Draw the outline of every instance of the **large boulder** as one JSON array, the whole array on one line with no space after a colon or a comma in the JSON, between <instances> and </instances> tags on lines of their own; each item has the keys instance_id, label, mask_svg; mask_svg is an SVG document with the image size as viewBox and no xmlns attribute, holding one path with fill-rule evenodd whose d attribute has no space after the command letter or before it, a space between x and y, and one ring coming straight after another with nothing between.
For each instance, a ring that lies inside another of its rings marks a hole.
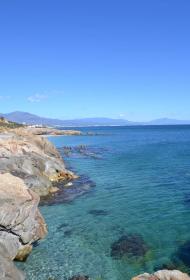
<instances>
[{"instance_id":1,"label":"large boulder","mask_svg":"<svg viewBox=\"0 0 190 280\"><path fill-rule=\"evenodd\" d=\"M162 270L158 271L153 274L145 273L137 276L131 279L134 280L190 280L189 274L188 276L187 274L180 272L182 271L174 270Z\"/></svg>"},{"instance_id":2,"label":"large boulder","mask_svg":"<svg viewBox=\"0 0 190 280\"><path fill-rule=\"evenodd\" d=\"M45 237L47 230L45 222L38 209L39 196L28 188L25 184L23 180L10 174L6 173L7 174L0 174L0 254L6 258L12 260L16 259L23 260L27 257L30 252L32 248L32 244L36 241Z\"/></svg>"}]
</instances>

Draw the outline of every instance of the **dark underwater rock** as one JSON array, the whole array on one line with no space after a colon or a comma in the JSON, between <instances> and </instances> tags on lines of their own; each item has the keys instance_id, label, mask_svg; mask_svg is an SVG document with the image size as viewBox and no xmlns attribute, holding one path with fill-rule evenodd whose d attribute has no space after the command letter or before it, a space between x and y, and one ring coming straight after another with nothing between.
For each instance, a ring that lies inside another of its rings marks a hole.
<instances>
[{"instance_id":1,"label":"dark underwater rock","mask_svg":"<svg viewBox=\"0 0 190 280\"><path fill-rule=\"evenodd\" d=\"M38 247L39 245L39 241L37 240L33 242L32 245L34 248Z\"/></svg>"},{"instance_id":2,"label":"dark underwater rock","mask_svg":"<svg viewBox=\"0 0 190 280\"><path fill-rule=\"evenodd\" d=\"M189 208L190 206L190 194L186 194L185 196L184 194L184 204L188 206Z\"/></svg>"},{"instance_id":3,"label":"dark underwater rock","mask_svg":"<svg viewBox=\"0 0 190 280\"><path fill-rule=\"evenodd\" d=\"M175 263L171 262L163 264L162 265L156 266L154 268L155 271L164 270L176 270L178 267Z\"/></svg>"},{"instance_id":4,"label":"dark underwater rock","mask_svg":"<svg viewBox=\"0 0 190 280\"><path fill-rule=\"evenodd\" d=\"M108 211L100 209L92 209L94 210L90 210L88 213L94 216L105 216L109 214Z\"/></svg>"},{"instance_id":5,"label":"dark underwater rock","mask_svg":"<svg viewBox=\"0 0 190 280\"><path fill-rule=\"evenodd\" d=\"M69 229L65 231L64 234L65 237L70 237L72 235L73 231L70 229Z\"/></svg>"},{"instance_id":6,"label":"dark underwater rock","mask_svg":"<svg viewBox=\"0 0 190 280\"><path fill-rule=\"evenodd\" d=\"M190 273L190 240L189 240L184 243L185 244L180 245L177 249L171 256L170 260L166 263L154 267L154 270L168 270L172 271L173 270L177 270L181 271L185 273Z\"/></svg>"},{"instance_id":7,"label":"dark underwater rock","mask_svg":"<svg viewBox=\"0 0 190 280\"><path fill-rule=\"evenodd\" d=\"M91 191L94 186L95 188L95 183L86 176L82 175L80 177L76 179L71 182L67 182L67 183L61 181L55 183L52 185L56 187L60 190L57 192L41 198L40 203L41 206L46 205L53 205L61 203L66 203L71 202L78 197L87 193Z\"/></svg>"},{"instance_id":8,"label":"dark underwater rock","mask_svg":"<svg viewBox=\"0 0 190 280\"><path fill-rule=\"evenodd\" d=\"M89 276L75 275L77 276L74 276L68 279L71 280L90 280Z\"/></svg>"},{"instance_id":9,"label":"dark underwater rock","mask_svg":"<svg viewBox=\"0 0 190 280\"><path fill-rule=\"evenodd\" d=\"M136 234L126 234L121 237L111 245L111 257L116 258L121 258L124 256L128 256L141 257L145 255L148 250L148 246L145 243L143 239L140 235Z\"/></svg>"},{"instance_id":10,"label":"dark underwater rock","mask_svg":"<svg viewBox=\"0 0 190 280\"><path fill-rule=\"evenodd\" d=\"M62 153L63 157L79 156L83 157L87 157L97 159L101 159L102 155L101 157L102 152L104 152L104 149L99 148L90 146L83 145L79 145L77 146L66 146L59 148L59 151Z\"/></svg>"},{"instance_id":11,"label":"dark underwater rock","mask_svg":"<svg viewBox=\"0 0 190 280\"><path fill-rule=\"evenodd\" d=\"M190 240L188 240L188 241L184 243L184 244L179 247L176 253L173 258L177 263L177 260L179 260L184 263L187 267L190 267Z\"/></svg>"},{"instance_id":12,"label":"dark underwater rock","mask_svg":"<svg viewBox=\"0 0 190 280\"><path fill-rule=\"evenodd\" d=\"M59 230L61 230L68 226L70 224L64 223L60 225L56 228Z\"/></svg>"}]
</instances>

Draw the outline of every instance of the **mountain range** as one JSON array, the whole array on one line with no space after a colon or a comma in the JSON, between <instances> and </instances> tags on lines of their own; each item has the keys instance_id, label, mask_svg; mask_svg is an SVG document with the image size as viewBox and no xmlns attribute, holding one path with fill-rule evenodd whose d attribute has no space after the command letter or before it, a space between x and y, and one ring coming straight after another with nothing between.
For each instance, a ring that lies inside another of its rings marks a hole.
<instances>
[{"instance_id":1,"label":"mountain range","mask_svg":"<svg viewBox=\"0 0 190 280\"><path fill-rule=\"evenodd\" d=\"M41 117L30 113L24 112L17 111L5 114L0 114L0 116L4 116L7 120L12 121L19 123L25 123L31 125L38 125L36 124L43 125L55 126L70 127L75 127L96 126L122 126L143 125L179 125L190 124L190 120L180 120L165 118L158 119L147 122L136 122L130 121L123 119L101 118L84 118L80 119L64 120Z\"/></svg>"}]
</instances>

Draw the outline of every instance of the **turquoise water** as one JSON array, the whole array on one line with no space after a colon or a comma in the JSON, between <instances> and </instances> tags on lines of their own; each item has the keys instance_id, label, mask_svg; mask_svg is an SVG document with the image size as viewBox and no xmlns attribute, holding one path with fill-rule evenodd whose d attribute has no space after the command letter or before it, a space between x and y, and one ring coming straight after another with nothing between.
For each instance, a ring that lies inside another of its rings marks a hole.
<instances>
[{"instance_id":1,"label":"turquoise water","mask_svg":"<svg viewBox=\"0 0 190 280\"><path fill-rule=\"evenodd\" d=\"M88 275L94 280L102 279L107 280L126 280L137 274L144 272L150 272L172 262L179 268L189 272L190 260L183 256L190 247L186 246L190 240L190 126L168 126L166 127L127 127L89 128L84 130L99 132L97 136L53 137L49 138L58 148L66 145L73 146L81 144L101 150L101 159L97 159L85 157L71 157L66 159L66 163L73 168L79 174L86 174L96 183L96 187L86 194L67 204L40 207L48 225L49 232L48 237L35 248L25 264L18 264L27 272L27 279L50 280L64 280L76 274ZM140 234L149 249L145 255L139 257L126 255L122 258L115 259L111 255L111 245L122 236L128 234ZM91 215L90 210L104 210L106 215Z\"/></svg>"}]
</instances>

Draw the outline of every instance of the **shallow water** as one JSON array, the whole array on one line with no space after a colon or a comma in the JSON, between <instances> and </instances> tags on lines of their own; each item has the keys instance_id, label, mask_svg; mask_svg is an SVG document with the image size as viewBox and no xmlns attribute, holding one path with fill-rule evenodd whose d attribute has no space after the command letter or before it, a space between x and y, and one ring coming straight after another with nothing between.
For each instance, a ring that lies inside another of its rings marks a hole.
<instances>
[{"instance_id":1,"label":"shallow water","mask_svg":"<svg viewBox=\"0 0 190 280\"><path fill-rule=\"evenodd\" d=\"M126 280L137 274L144 272L150 272L172 262L176 267L186 271L190 271L190 257L182 258L187 253L190 247L184 249L183 244L190 240L190 126L171 126L159 127L111 127L82 129L86 131L93 131L101 134L95 136L53 137L49 139L58 147L84 144L101 152L101 158L95 158L75 156L66 159L67 165L72 167L77 173L87 175L96 183L96 187L87 194L78 198L71 203L40 207L50 230L47 238L34 248L26 263L17 265L26 271L28 280L36 279L41 280L65 280L73 275L80 274L88 275L94 280ZM126 256L116 259L111 256L111 245L125 234L140 234L149 249L144 256Z\"/></svg>"}]
</instances>

